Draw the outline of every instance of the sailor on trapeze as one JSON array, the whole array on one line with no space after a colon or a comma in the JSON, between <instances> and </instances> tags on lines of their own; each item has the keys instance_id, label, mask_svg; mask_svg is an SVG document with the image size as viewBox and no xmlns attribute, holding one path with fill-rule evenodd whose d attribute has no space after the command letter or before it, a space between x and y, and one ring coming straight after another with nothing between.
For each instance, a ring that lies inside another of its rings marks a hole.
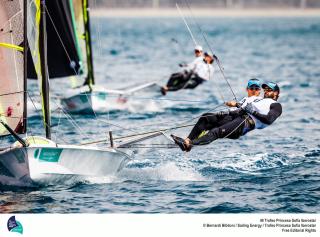
<instances>
[{"instance_id":1,"label":"sailor on trapeze","mask_svg":"<svg viewBox=\"0 0 320 237\"><path fill-rule=\"evenodd\" d=\"M185 69L181 72L173 73L170 77L166 85L161 88L161 92L164 96L169 91L177 91L183 89L193 89L202 83L211 79L214 71L214 69L212 65L214 61L214 57L208 53L202 53L202 47L199 45L197 45L194 50L196 59L189 64L183 65L185 64L179 64Z\"/></svg>"},{"instance_id":2,"label":"sailor on trapeze","mask_svg":"<svg viewBox=\"0 0 320 237\"><path fill-rule=\"evenodd\" d=\"M203 114L194 127L186 139L181 138L174 135L171 135L176 144L181 148L181 150L189 152L194 146L208 144L218 139L225 138L236 139L255 129L262 129L272 124L282 113L282 107L278 100L280 92L279 86L273 82L269 82L261 85L264 90L264 98L257 98L253 101L249 101L245 106L237 105L241 108L231 111ZM251 100L250 97L246 97ZM225 103L228 105L229 102ZM248 84L249 87L250 80Z\"/></svg>"}]
</instances>

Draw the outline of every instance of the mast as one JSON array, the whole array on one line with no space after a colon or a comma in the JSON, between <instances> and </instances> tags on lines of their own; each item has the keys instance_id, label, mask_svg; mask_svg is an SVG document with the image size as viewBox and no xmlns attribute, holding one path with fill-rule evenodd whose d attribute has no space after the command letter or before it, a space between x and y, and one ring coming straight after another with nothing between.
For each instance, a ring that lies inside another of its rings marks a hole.
<instances>
[{"instance_id":1,"label":"mast","mask_svg":"<svg viewBox=\"0 0 320 237\"><path fill-rule=\"evenodd\" d=\"M28 51L27 34L27 1L24 1L23 6L23 20L24 34L23 49L24 47L23 56L23 65L24 63L23 70L23 87L24 95L23 93L24 98L23 124L22 133L26 133L27 127L27 65L28 67L27 60Z\"/></svg>"},{"instance_id":2,"label":"mast","mask_svg":"<svg viewBox=\"0 0 320 237\"><path fill-rule=\"evenodd\" d=\"M88 73L84 84L89 86L90 90L92 89L92 85L94 85L95 84L94 77L93 63L92 50L91 36L90 25L90 17L89 10L90 12L89 4L89 0L82 0L83 10L84 27L85 31L86 52L87 60L87 65Z\"/></svg>"},{"instance_id":3,"label":"mast","mask_svg":"<svg viewBox=\"0 0 320 237\"><path fill-rule=\"evenodd\" d=\"M41 89L42 105L44 124L47 139L51 139L51 127L50 114L49 93L49 82L47 56L47 46L46 25L46 9L45 0L41 0L40 5L41 18L40 21L40 30L39 41L41 68Z\"/></svg>"}]
</instances>

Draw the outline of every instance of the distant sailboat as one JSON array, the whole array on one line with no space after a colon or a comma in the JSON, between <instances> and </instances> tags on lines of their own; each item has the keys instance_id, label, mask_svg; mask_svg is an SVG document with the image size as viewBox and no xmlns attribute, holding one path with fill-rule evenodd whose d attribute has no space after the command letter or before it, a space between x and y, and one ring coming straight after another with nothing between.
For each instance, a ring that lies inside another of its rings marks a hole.
<instances>
[{"instance_id":1,"label":"distant sailboat","mask_svg":"<svg viewBox=\"0 0 320 237\"><path fill-rule=\"evenodd\" d=\"M73 0L71 1L49 1L47 8L49 17L47 17L47 27L49 27L49 34L50 41L47 43L51 46L48 50L49 57L48 68L49 66L49 78L53 78L62 76L55 72L54 68L59 67L64 68L67 73L63 76L71 75L84 78L84 82L82 86L68 91L69 95L61 99L61 103L64 110L70 113L93 113L105 112L116 109L126 109L126 103L131 95L137 92L155 85L154 81L123 90L106 88L96 85L95 81L91 37L90 23L89 0ZM56 50L58 47L59 57L56 57L58 53ZM56 60L61 58L64 60ZM50 73L51 69L54 73Z\"/></svg>"},{"instance_id":2,"label":"distant sailboat","mask_svg":"<svg viewBox=\"0 0 320 237\"><path fill-rule=\"evenodd\" d=\"M0 136L12 135L17 141L11 146L0 151L0 185L17 186L33 186L40 182L53 178L74 176L79 177L97 177L112 175L121 169L130 158L130 154L111 148L100 148L92 146L86 146L63 144L59 144L51 140L50 109L47 57L46 13L46 0L13 0L9 1L2 1L0 5L0 67L1 73L0 96ZM42 108L44 126L47 138L36 136L27 136L27 55L27 40L33 61L35 72L38 78ZM22 139L19 134L26 134Z\"/></svg>"}]
</instances>

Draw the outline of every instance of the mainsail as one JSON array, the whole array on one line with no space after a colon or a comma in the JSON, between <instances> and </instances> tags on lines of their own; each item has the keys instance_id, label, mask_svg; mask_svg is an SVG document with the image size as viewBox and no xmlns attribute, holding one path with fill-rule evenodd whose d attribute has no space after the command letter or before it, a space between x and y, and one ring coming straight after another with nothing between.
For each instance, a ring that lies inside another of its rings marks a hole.
<instances>
[{"instance_id":1,"label":"mainsail","mask_svg":"<svg viewBox=\"0 0 320 237\"><path fill-rule=\"evenodd\" d=\"M85 32L83 13L82 0L73 0L71 1L70 2L70 8L72 16L73 23L73 27L75 31L76 39L76 44L80 60L81 65L81 72L83 72L83 74L86 74L86 57L84 57L86 51Z\"/></svg>"},{"instance_id":2,"label":"mainsail","mask_svg":"<svg viewBox=\"0 0 320 237\"><path fill-rule=\"evenodd\" d=\"M71 0L44 1L36 0L28 0L28 40L30 47L28 70L28 78L38 78L41 100L44 123L46 130L46 137L50 139L50 119L49 96L49 89L48 78L67 77L67 76L78 75L81 73L81 67L80 52L77 38L75 30L74 18L72 2ZM46 57L41 57L41 55L46 55Z\"/></svg>"},{"instance_id":3,"label":"mainsail","mask_svg":"<svg viewBox=\"0 0 320 237\"><path fill-rule=\"evenodd\" d=\"M47 44L48 70L50 79L81 74L81 60L79 47L74 25L74 19L72 5L72 0L61 0L49 1L45 1L46 23ZM40 4L38 0L34 0L32 1L28 0L30 13L29 15L34 23L40 22L41 15L34 12ZM37 78L32 67L31 63L28 64L28 78ZM31 30L41 30L37 24L32 25L28 24L29 28L35 28ZM31 42L30 38L28 42ZM32 55L32 56L34 60L34 55Z\"/></svg>"},{"instance_id":4,"label":"mainsail","mask_svg":"<svg viewBox=\"0 0 320 237\"><path fill-rule=\"evenodd\" d=\"M89 0L73 0L69 2L71 11L74 21L74 28L76 32L77 43L79 54L82 64L82 70L85 76L85 84L90 86L94 85L94 73L93 64L92 47L91 38L90 23L89 4Z\"/></svg>"},{"instance_id":5,"label":"mainsail","mask_svg":"<svg viewBox=\"0 0 320 237\"><path fill-rule=\"evenodd\" d=\"M13 0L9 1L1 0L0 3L0 73L1 71L0 80L0 119L4 122L17 133L24 133L26 129L26 83L24 77L24 28L24 5L23 0ZM0 136L1 136L10 134L5 127L0 124Z\"/></svg>"}]
</instances>

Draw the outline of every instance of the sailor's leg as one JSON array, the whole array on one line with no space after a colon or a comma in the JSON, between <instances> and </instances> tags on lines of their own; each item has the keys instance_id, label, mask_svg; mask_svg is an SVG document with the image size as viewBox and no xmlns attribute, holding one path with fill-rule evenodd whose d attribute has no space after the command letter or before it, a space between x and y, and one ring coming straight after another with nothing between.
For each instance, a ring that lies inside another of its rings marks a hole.
<instances>
[{"instance_id":1,"label":"sailor's leg","mask_svg":"<svg viewBox=\"0 0 320 237\"><path fill-rule=\"evenodd\" d=\"M183 78L184 76L182 72L178 72L180 73L175 73L171 75L168 81L166 86L168 87L172 87L176 85L179 81L183 80Z\"/></svg>"},{"instance_id":2,"label":"sailor's leg","mask_svg":"<svg viewBox=\"0 0 320 237\"><path fill-rule=\"evenodd\" d=\"M185 87L183 88L186 89L192 89L196 88L196 87L204 82L204 80L198 77L193 77L195 78L192 78L187 82Z\"/></svg>"},{"instance_id":3,"label":"sailor's leg","mask_svg":"<svg viewBox=\"0 0 320 237\"><path fill-rule=\"evenodd\" d=\"M200 118L197 122L196 124L191 131L188 137L191 140L193 140L199 137L200 134L204 131L210 130L212 129L228 122L231 121L231 117L228 115L227 114L223 115L215 113L204 113L206 114L202 114Z\"/></svg>"},{"instance_id":4,"label":"sailor's leg","mask_svg":"<svg viewBox=\"0 0 320 237\"><path fill-rule=\"evenodd\" d=\"M242 134L243 128L245 124L245 118L243 117L237 117L231 121L219 127L214 128L210 130L207 134L204 135L199 138L192 140L192 145L205 145L210 143L217 139L222 138L230 138L235 139L239 138Z\"/></svg>"},{"instance_id":5,"label":"sailor's leg","mask_svg":"<svg viewBox=\"0 0 320 237\"><path fill-rule=\"evenodd\" d=\"M167 86L169 92L170 91L176 91L184 88L192 75L192 72L188 72L184 71L186 72L182 72L178 75L174 75L176 76L172 77L172 80L170 77L170 79Z\"/></svg>"},{"instance_id":6,"label":"sailor's leg","mask_svg":"<svg viewBox=\"0 0 320 237\"><path fill-rule=\"evenodd\" d=\"M171 75L166 85L161 88L161 93L164 95L166 95L167 91L175 91L180 89L175 87L180 84L181 84L184 78L184 74L181 72L179 73L175 73Z\"/></svg>"}]
</instances>

